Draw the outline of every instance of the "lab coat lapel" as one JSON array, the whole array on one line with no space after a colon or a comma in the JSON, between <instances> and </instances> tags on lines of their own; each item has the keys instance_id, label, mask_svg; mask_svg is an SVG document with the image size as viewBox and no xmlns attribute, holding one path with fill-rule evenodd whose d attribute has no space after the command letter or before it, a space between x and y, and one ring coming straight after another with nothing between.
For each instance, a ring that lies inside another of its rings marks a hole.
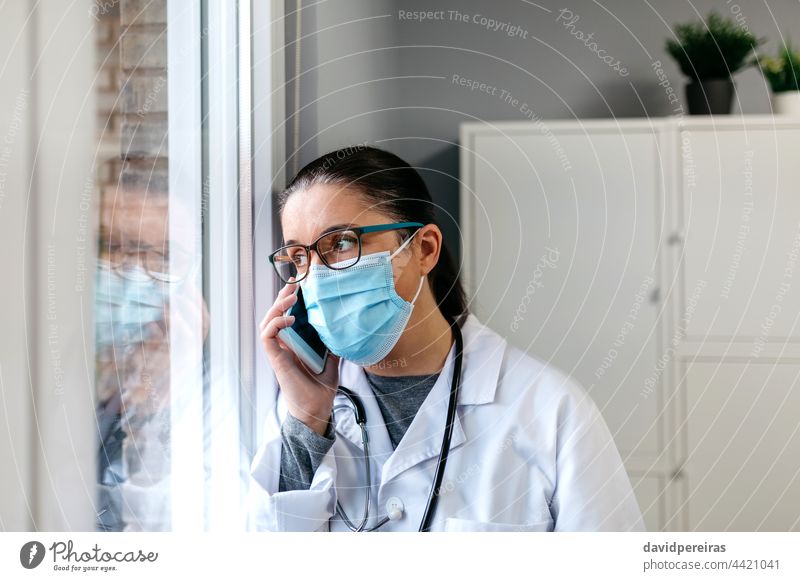
<instances>
[{"instance_id":1,"label":"lab coat lapel","mask_svg":"<svg viewBox=\"0 0 800 581\"><path fill-rule=\"evenodd\" d=\"M362 399L367 413L370 453L381 475L381 487L403 472L426 460L438 458L444 433L455 355L455 346L452 346L441 373L394 452L378 403L361 367L343 360L340 365L340 383L356 392ZM466 406L493 403L506 345L505 340L485 328L473 315L469 315L462 327L464 347L462 378L450 449L454 450L467 441L460 416ZM350 412L342 410L336 413L337 432L343 435L359 449L363 450L360 430ZM348 402L343 396L337 396L336 404ZM435 462L431 462L431 472L435 466Z\"/></svg>"},{"instance_id":2,"label":"lab coat lapel","mask_svg":"<svg viewBox=\"0 0 800 581\"><path fill-rule=\"evenodd\" d=\"M493 403L507 343L503 338L492 332L478 321L475 316L470 314L461 327L464 344L463 352L462 377L450 449L455 450L467 440L462 424L461 414L467 411L469 406ZM424 401L394 453L383 466L381 487L403 472L424 461L438 458L444 433L453 369L455 362L455 345L453 345L435 385ZM434 470L435 462L430 462L430 471Z\"/></svg>"},{"instance_id":3,"label":"lab coat lapel","mask_svg":"<svg viewBox=\"0 0 800 581\"><path fill-rule=\"evenodd\" d=\"M419 409L393 454L383 466L381 485L386 484L406 470L431 458L437 458L440 452L445 429L454 363L455 346L452 346L445 364L434 385ZM454 450L466 440L457 409L454 423L450 449Z\"/></svg>"}]
</instances>

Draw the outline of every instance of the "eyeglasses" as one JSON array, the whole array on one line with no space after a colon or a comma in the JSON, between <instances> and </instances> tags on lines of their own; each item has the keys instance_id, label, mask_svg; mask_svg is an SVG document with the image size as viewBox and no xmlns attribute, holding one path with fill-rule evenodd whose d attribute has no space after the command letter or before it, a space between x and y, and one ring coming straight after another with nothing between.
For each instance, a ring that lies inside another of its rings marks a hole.
<instances>
[{"instance_id":1,"label":"eyeglasses","mask_svg":"<svg viewBox=\"0 0 800 581\"><path fill-rule=\"evenodd\" d=\"M123 278L134 281L140 280L144 276L160 282L171 283L181 282L189 273L193 265L191 258L188 254L174 251L168 255L154 248L142 243L137 243L127 247L101 238L99 242L100 257L106 259L114 270Z\"/></svg>"},{"instance_id":2,"label":"eyeglasses","mask_svg":"<svg viewBox=\"0 0 800 581\"><path fill-rule=\"evenodd\" d=\"M405 229L413 229L422 228L424 224L416 222L397 223L344 228L331 231L322 235L309 245L297 244L291 244L279 248L269 255L269 260L275 269L280 279L284 282L298 282L307 276L309 270L311 250L315 252L326 266L334 270L341 270L352 267L360 261L362 250L362 235L371 233Z\"/></svg>"}]
</instances>

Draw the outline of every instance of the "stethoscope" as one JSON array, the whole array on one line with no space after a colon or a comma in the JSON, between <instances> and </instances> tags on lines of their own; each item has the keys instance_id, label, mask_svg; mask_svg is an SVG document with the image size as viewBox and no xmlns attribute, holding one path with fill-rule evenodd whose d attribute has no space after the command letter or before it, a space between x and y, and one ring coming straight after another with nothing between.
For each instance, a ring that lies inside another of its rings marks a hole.
<instances>
[{"instance_id":1,"label":"stethoscope","mask_svg":"<svg viewBox=\"0 0 800 581\"><path fill-rule=\"evenodd\" d=\"M438 499L449 452L455 417L461 376L463 352L463 340L460 328L455 321L449 320L455 336L455 362L451 384L445 430L441 447L437 462L435 478L429 494L425 511L418 532L429 532ZM362 439L367 493L365 500L364 514L360 523L356 526L346 514L338 499L336 512L352 532L368 532L377 530L391 520L398 520L403 514L402 504L396 504L388 511L388 515L371 528L365 528L368 521L371 492L371 484L369 450L369 441L366 426L367 422L365 409L360 396L340 385L337 390L350 401L351 406L343 405L337 406L333 409L352 409L356 422L360 427Z\"/></svg>"}]
</instances>

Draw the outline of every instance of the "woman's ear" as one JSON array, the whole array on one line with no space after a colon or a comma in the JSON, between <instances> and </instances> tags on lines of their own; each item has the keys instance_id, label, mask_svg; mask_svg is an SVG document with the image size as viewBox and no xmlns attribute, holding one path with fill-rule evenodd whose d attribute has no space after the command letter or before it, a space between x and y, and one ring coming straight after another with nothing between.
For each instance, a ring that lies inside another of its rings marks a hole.
<instances>
[{"instance_id":1,"label":"woman's ear","mask_svg":"<svg viewBox=\"0 0 800 581\"><path fill-rule=\"evenodd\" d=\"M419 258L421 275L425 276L432 271L438 262L442 246L442 233L436 224L429 224L420 228L416 235L420 252Z\"/></svg>"}]
</instances>

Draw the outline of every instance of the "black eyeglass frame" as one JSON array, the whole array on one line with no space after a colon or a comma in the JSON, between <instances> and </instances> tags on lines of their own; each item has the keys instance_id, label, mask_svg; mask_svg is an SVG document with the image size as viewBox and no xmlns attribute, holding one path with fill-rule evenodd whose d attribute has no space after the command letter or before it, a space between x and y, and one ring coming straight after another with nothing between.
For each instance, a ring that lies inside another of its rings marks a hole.
<instances>
[{"instance_id":1,"label":"black eyeglass frame","mask_svg":"<svg viewBox=\"0 0 800 581\"><path fill-rule=\"evenodd\" d=\"M278 264L276 264L276 256L281 252L291 248L300 248L304 249L308 257L309 263L312 250L318 255L325 266L333 270L344 270L353 266L359 262L362 254L362 242L361 238L363 234L404 229L417 229L422 228L424 224L417 222L403 222L396 223L362 226L347 227L334 230L325 233L321 235L309 245L299 244L291 244L280 247L271 253L268 257L269 261L272 265L279 279L286 283L295 283L304 279L307 275L310 269L307 268L304 274L292 281L285 280L281 275ZM358 253L354 262L343 267L335 267L328 263L324 255L318 251L317 245L320 240L326 237L339 232L351 232L355 233L358 241Z\"/></svg>"},{"instance_id":2,"label":"black eyeglass frame","mask_svg":"<svg viewBox=\"0 0 800 581\"><path fill-rule=\"evenodd\" d=\"M176 262L180 265L180 260L170 260L167 254L150 245L139 243L132 247L127 248L122 245L112 243L104 239L99 239L98 246L100 256L108 256L108 262L111 268L126 280L138 280L138 278L130 276L128 268L137 264L141 265L148 277L158 282L167 284L183 282L198 264L193 262L191 267L183 269L181 273L167 272L154 268L151 262L154 258L168 264L168 268L173 269ZM186 263L190 262L186 253L181 253L180 258ZM122 254L122 259L116 259L117 254ZM135 257L134 261L129 261L129 257Z\"/></svg>"}]
</instances>

